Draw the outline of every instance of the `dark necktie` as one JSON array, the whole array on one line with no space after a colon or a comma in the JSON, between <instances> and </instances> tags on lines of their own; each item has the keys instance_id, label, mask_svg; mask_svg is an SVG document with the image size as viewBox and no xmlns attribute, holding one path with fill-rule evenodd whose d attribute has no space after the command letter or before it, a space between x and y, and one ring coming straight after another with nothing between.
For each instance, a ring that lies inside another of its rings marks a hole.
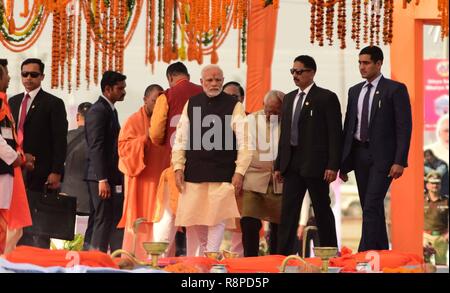
<instances>
[{"instance_id":1,"label":"dark necktie","mask_svg":"<svg viewBox=\"0 0 450 293\"><path fill-rule=\"evenodd\" d=\"M22 145L24 138L24 124L26 119L28 103L30 99L31 98L29 94L27 93L24 97L21 104L21 109L19 118L18 137L18 141L19 145Z\"/></svg>"},{"instance_id":2,"label":"dark necktie","mask_svg":"<svg viewBox=\"0 0 450 293\"><path fill-rule=\"evenodd\" d=\"M114 116L115 124L119 129L120 127L120 125L118 117L118 113L116 109L113 110Z\"/></svg>"},{"instance_id":3,"label":"dark necktie","mask_svg":"<svg viewBox=\"0 0 450 293\"><path fill-rule=\"evenodd\" d=\"M297 103L292 121L291 127L291 131L290 142L292 146L297 146L298 144L298 139L299 133L298 124L301 110L302 106L303 99L306 93L302 92L299 94L299 98Z\"/></svg>"},{"instance_id":4,"label":"dark necktie","mask_svg":"<svg viewBox=\"0 0 450 293\"><path fill-rule=\"evenodd\" d=\"M368 82L367 87L367 91L364 97L363 104L361 119L360 134L360 138L361 142L365 142L368 140L369 130L369 108L370 94L372 86L372 84Z\"/></svg>"}]
</instances>

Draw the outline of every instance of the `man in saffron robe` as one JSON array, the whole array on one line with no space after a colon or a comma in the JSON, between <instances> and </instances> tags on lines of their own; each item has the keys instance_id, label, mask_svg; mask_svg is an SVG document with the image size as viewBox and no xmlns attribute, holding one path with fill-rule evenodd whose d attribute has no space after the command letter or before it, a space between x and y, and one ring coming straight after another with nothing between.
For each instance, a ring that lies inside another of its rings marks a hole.
<instances>
[{"instance_id":1,"label":"man in saffron robe","mask_svg":"<svg viewBox=\"0 0 450 293\"><path fill-rule=\"evenodd\" d=\"M125 193L123 215L118 227L125 228L123 244L123 249L134 252L138 258L143 259L147 258L141 242L153 240L150 223L160 220L160 204L156 197L156 193L160 176L165 167L163 157L165 151L163 147L152 143L149 136L150 119L152 115L156 99L163 90L161 86L153 84L147 87L144 96L144 105L137 112L130 116L121 130L119 136L118 149L119 155L119 170L125 174ZM135 232L133 228L133 223L139 218L145 218L147 221L147 225L142 225L141 229Z\"/></svg>"}]
</instances>

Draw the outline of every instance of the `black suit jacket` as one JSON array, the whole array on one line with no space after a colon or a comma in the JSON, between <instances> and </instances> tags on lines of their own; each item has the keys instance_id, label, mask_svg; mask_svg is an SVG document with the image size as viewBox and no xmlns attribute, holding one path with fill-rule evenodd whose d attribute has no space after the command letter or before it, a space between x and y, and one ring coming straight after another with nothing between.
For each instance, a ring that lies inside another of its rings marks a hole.
<instances>
[{"instance_id":1,"label":"black suit jacket","mask_svg":"<svg viewBox=\"0 0 450 293\"><path fill-rule=\"evenodd\" d=\"M318 87L314 84L307 95L300 114L299 123L299 139L298 148L301 153L300 171L302 176L309 177L323 177L325 169L338 171L340 165L342 144L342 122L341 117L340 104L336 94L328 90ZM279 144L278 155L275 164L275 170L279 171L283 174L287 171L292 155L292 148L290 142L291 126L294 100L299 90L294 90L286 95L283 100L281 126L281 132Z\"/></svg>"},{"instance_id":2,"label":"black suit jacket","mask_svg":"<svg viewBox=\"0 0 450 293\"><path fill-rule=\"evenodd\" d=\"M68 195L77 197L77 212L82 213L90 213L89 200L87 185L84 181L86 169L88 148L85 137L85 131L83 126L81 126L76 129L70 130L67 136L67 155L65 163L65 172L64 181L62 185L62 192L67 193Z\"/></svg>"},{"instance_id":3,"label":"black suit jacket","mask_svg":"<svg viewBox=\"0 0 450 293\"><path fill-rule=\"evenodd\" d=\"M104 98L101 97L94 103L86 114L85 127L86 140L88 145L88 159L86 175L86 180L93 181L98 181L103 179L107 179L110 185L123 185L123 175L118 168L118 137L120 130L119 122L114 113L111 107Z\"/></svg>"},{"instance_id":4,"label":"black suit jacket","mask_svg":"<svg viewBox=\"0 0 450 293\"><path fill-rule=\"evenodd\" d=\"M50 173L63 174L67 143L66 139L68 126L66 110L63 100L41 89L34 99L27 114L24 126L24 135L23 148L25 153L30 153L36 157L35 168L33 171L27 171L25 177L25 184L28 189L38 191L42 191ZM24 96L24 92L10 98L9 102L15 121L19 122L19 111Z\"/></svg>"},{"instance_id":5,"label":"black suit jacket","mask_svg":"<svg viewBox=\"0 0 450 293\"><path fill-rule=\"evenodd\" d=\"M406 167L411 138L412 126L411 106L406 86L404 84L382 77L381 78L376 88L371 108L369 128L369 149L373 159L375 167L381 171L388 171L394 163ZM362 82L349 89L347 109L344 125L344 145L341 170L346 173L354 170L354 165L351 154L352 145L357 125L357 113L358 99L362 88L365 82Z\"/></svg>"}]
</instances>

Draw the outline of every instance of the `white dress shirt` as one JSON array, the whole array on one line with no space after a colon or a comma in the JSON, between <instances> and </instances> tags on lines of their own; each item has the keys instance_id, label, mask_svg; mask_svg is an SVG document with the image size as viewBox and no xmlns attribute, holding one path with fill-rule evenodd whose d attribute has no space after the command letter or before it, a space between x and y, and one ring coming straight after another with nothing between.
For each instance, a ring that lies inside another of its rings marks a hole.
<instances>
[{"instance_id":1,"label":"white dress shirt","mask_svg":"<svg viewBox=\"0 0 450 293\"><path fill-rule=\"evenodd\" d=\"M294 100L293 106L292 117L292 121L294 118L295 110L298 103L299 98L302 91L300 88ZM303 107L304 104L307 96L309 92L314 84L313 82L311 85L310 85L304 90L303 91L305 94L302 101L301 107Z\"/></svg>"},{"instance_id":2,"label":"white dress shirt","mask_svg":"<svg viewBox=\"0 0 450 293\"><path fill-rule=\"evenodd\" d=\"M28 92L24 92L24 99L27 94L31 97L30 98L27 105L26 114L30 109L35 97L36 97L38 93L41 89L41 87L39 87L35 89L27 93ZM20 119L22 108L22 102L19 109L19 111L17 125L20 125ZM23 100L22 101L23 103Z\"/></svg>"},{"instance_id":3,"label":"white dress shirt","mask_svg":"<svg viewBox=\"0 0 450 293\"><path fill-rule=\"evenodd\" d=\"M102 98L106 100L111 107L114 112L115 109L114 104L107 98L105 96L101 95Z\"/></svg>"}]
</instances>

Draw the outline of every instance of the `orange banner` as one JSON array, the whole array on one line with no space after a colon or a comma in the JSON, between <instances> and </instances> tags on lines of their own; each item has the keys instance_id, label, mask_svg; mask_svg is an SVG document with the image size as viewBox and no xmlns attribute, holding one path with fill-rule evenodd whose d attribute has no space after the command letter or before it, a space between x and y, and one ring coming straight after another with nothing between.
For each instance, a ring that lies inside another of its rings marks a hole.
<instances>
[{"instance_id":1,"label":"orange banner","mask_svg":"<svg viewBox=\"0 0 450 293\"><path fill-rule=\"evenodd\" d=\"M249 13L248 27L247 66L246 110L248 112L253 112L262 108L263 100L264 95L271 89L271 69L274 51L277 22L278 8L275 8L271 5L265 8L262 8L261 1L253 0L251 6Z\"/></svg>"}]
</instances>

